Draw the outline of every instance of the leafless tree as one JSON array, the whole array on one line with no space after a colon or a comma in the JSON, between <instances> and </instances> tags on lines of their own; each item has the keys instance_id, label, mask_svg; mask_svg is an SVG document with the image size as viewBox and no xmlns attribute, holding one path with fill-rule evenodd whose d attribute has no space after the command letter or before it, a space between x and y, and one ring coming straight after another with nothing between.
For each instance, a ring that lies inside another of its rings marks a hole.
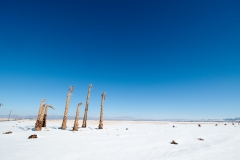
<instances>
[{"instance_id":1,"label":"leafless tree","mask_svg":"<svg viewBox=\"0 0 240 160\"><path fill-rule=\"evenodd\" d=\"M70 98L72 94L74 87L72 86L70 86L67 97L65 109L64 115L63 119L62 126L61 128L65 130L67 126L67 122L68 110L70 102Z\"/></svg>"},{"instance_id":2,"label":"leafless tree","mask_svg":"<svg viewBox=\"0 0 240 160\"><path fill-rule=\"evenodd\" d=\"M78 105L76 112L75 121L74 122L73 131L78 131L78 126L79 126L78 122L79 118L79 113L80 107L82 104L82 103L81 101Z\"/></svg>"},{"instance_id":3,"label":"leafless tree","mask_svg":"<svg viewBox=\"0 0 240 160\"><path fill-rule=\"evenodd\" d=\"M102 129L103 129L103 117L104 105L104 101L106 98L106 93L104 92L102 92L101 97L102 95L101 105L100 116L99 127L97 128Z\"/></svg>"},{"instance_id":4,"label":"leafless tree","mask_svg":"<svg viewBox=\"0 0 240 160\"><path fill-rule=\"evenodd\" d=\"M86 102L85 110L83 120L82 128L86 128L87 124L87 115L88 109L90 98L90 92L92 88L92 84L90 84L88 88L88 92Z\"/></svg>"},{"instance_id":5,"label":"leafless tree","mask_svg":"<svg viewBox=\"0 0 240 160\"><path fill-rule=\"evenodd\" d=\"M9 118L8 116L8 121L9 121L11 114L12 111L10 109Z\"/></svg>"},{"instance_id":6,"label":"leafless tree","mask_svg":"<svg viewBox=\"0 0 240 160\"><path fill-rule=\"evenodd\" d=\"M43 98L40 104L39 112L38 115L35 125L35 130L37 131L41 131L42 127L42 122L43 116L42 118L44 110L44 106L45 98Z\"/></svg>"},{"instance_id":7,"label":"leafless tree","mask_svg":"<svg viewBox=\"0 0 240 160\"><path fill-rule=\"evenodd\" d=\"M51 108L54 110L54 107L48 104L45 106L45 110L43 118L43 123L42 127L46 127L47 119L48 108L50 107Z\"/></svg>"}]
</instances>

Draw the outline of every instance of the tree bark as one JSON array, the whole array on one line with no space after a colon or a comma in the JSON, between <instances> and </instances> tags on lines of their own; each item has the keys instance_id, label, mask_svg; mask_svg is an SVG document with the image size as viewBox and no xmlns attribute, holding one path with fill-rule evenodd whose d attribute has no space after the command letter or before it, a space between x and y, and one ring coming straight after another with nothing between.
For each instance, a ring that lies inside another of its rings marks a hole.
<instances>
[{"instance_id":1,"label":"tree bark","mask_svg":"<svg viewBox=\"0 0 240 160\"><path fill-rule=\"evenodd\" d=\"M42 127L46 127L46 121L47 115L48 105L46 105L45 108L45 110L43 118L43 123Z\"/></svg>"},{"instance_id":2,"label":"tree bark","mask_svg":"<svg viewBox=\"0 0 240 160\"><path fill-rule=\"evenodd\" d=\"M73 91L73 86L70 86L67 98L66 103L64 115L63 119L62 126L61 128L65 130L67 126L67 122L68 110L70 102L70 98Z\"/></svg>"},{"instance_id":3,"label":"tree bark","mask_svg":"<svg viewBox=\"0 0 240 160\"><path fill-rule=\"evenodd\" d=\"M97 128L102 129L103 129L103 117L104 105L104 101L106 97L105 92L103 92L101 96L102 96L101 105L100 116L99 127Z\"/></svg>"},{"instance_id":4,"label":"tree bark","mask_svg":"<svg viewBox=\"0 0 240 160\"><path fill-rule=\"evenodd\" d=\"M47 121L48 108L50 107L51 108L54 110L54 107L50 105L46 105L45 108L45 110L43 118L43 123L42 127L46 127Z\"/></svg>"},{"instance_id":5,"label":"tree bark","mask_svg":"<svg viewBox=\"0 0 240 160\"><path fill-rule=\"evenodd\" d=\"M82 128L86 128L87 124L87 115L88 109L90 98L90 93L92 86L92 84L90 84L88 90L88 92L86 102L85 110L83 120Z\"/></svg>"},{"instance_id":6,"label":"tree bark","mask_svg":"<svg viewBox=\"0 0 240 160\"><path fill-rule=\"evenodd\" d=\"M78 129L79 123L78 125L79 115L80 105L82 105L81 101L78 105L75 118L73 129L73 131L78 131Z\"/></svg>"},{"instance_id":7,"label":"tree bark","mask_svg":"<svg viewBox=\"0 0 240 160\"><path fill-rule=\"evenodd\" d=\"M42 123L41 120L42 120L41 116L44 109L44 103L45 99L41 99L43 100L41 101L38 115L35 125L35 130L37 131L41 131L42 127Z\"/></svg>"}]
</instances>

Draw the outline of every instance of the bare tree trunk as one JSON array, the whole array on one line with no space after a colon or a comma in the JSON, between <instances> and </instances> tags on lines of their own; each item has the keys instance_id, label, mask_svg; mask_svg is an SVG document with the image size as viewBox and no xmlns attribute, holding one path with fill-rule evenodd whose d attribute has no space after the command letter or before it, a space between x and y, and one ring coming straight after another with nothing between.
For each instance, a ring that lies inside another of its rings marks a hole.
<instances>
[{"instance_id":1,"label":"bare tree trunk","mask_svg":"<svg viewBox=\"0 0 240 160\"><path fill-rule=\"evenodd\" d=\"M80 105L82 105L82 103L81 101L78 105L75 118L73 129L73 131L78 131L78 129L79 123L78 125L79 115Z\"/></svg>"},{"instance_id":2,"label":"bare tree trunk","mask_svg":"<svg viewBox=\"0 0 240 160\"><path fill-rule=\"evenodd\" d=\"M40 116L39 114L39 119L36 121L38 122L37 126L36 131L41 131L42 130L43 120L44 111L44 107L46 107L46 105L44 104L41 109Z\"/></svg>"},{"instance_id":3,"label":"bare tree trunk","mask_svg":"<svg viewBox=\"0 0 240 160\"><path fill-rule=\"evenodd\" d=\"M35 124L35 129L36 131L40 131L42 127L41 122L41 113L44 108L44 103L45 99L43 98L40 104L39 112L38 115L37 120Z\"/></svg>"},{"instance_id":4,"label":"bare tree trunk","mask_svg":"<svg viewBox=\"0 0 240 160\"><path fill-rule=\"evenodd\" d=\"M102 96L101 105L100 116L99 127L97 128L102 129L103 129L103 117L104 105L104 101L106 97L105 93L106 94L104 91L101 96Z\"/></svg>"},{"instance_id":5,"label":"bare tree trunk","mask_svg":"<svg viewBox=\"0 0 240 160\"><path fill-rule=\"evenodd\" d=\"M62 126L61 128L65 130L67 126L67 121L68 111L70 100L71 95L73 91L73 86L70 86L67 98L66 103L64 115L63 119Z\"/></svg>"},{"instance_id":6,"label":"bare tree trunk","mask_svg":"<svg viewBox=\"0 0 240 160\"><path fill-rule=\"evenodd\" d=\"M50 107L50 108L54 109L54 107L48 104L49 105L46 105L44 114L43 119L43 123L42 127L46 127L47 119L48 108Z\"/></svg>"},{"instance_id":7,"label":"bare tree trunk","mask_svg":"<svg viewBox=\"0 0 240 160\"><path fill-rule=\"evenodd\" d=\"M46 127L46 120L47 116L48 115L44 114L43 119L42 127Z\"/></svg>"},{"instance_id":8,"label":"bare tree trunk","mask_svg":"<svg viewBox=\"0 0 240 160\"><path fill-rule=\"evenodd\" d=\"M48 104L47 106L46 104L45 109L43 120L43 124L42 127L46 127L46 121L48 108Z\"/></svg>"},{"instance_id":9,"label":"bare tree trunk","mask_svg":"<svg viewBox=\"0 0 240 160\"><path fill-rule=\"evenodd\" d=\"M87 115L88 109L90 98L90 93L92 86L92 84L90 84L88 90L87 98L86 103L84 115L83 120L82 128L86 128L87 124L87 121L86 123L87 119Z\"/></svg>"}]
</instances>

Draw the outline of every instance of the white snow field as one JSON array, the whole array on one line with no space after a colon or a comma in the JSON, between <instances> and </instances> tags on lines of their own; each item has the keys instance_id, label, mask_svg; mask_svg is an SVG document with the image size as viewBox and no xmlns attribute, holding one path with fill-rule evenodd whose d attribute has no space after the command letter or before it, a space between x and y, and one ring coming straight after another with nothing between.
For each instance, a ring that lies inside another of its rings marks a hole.
<instances>
[{"instance_id":1,"label":"white snow field","mask_svg":"<svg viewBox=\"0 0 240 160\"><path fill-rule=\"evenodd\" d=\"M73 126L73 121L69 119L67 130L57 129L61 126L62 120L48 120L47 127L40 131L33 131L35 121L25 120L20 121L0 122L0 160L41 160L45 159L52 160L136 160L240 160L240 125L228 123L225 126L224 123L218 123L218 127L214 125L217 123L201 123L201 127L198 127L198 123L188 122L183 123L177 122L160 122L138 121L104 121L104 130L98 130L98 121L91 120L87 122L87 128L79 128L79 131L70 131ZM37 134L38 139L27 139L31 134ZM169 144L173 140L180 144L177 145ZM12 130L13 134L1 134ZM205 141L201 141L196 138L203 138ZM79 127L81 127L82 121L79 121ZM174 124L176 127L172 128Z\"/></svg>"}]
</instances>

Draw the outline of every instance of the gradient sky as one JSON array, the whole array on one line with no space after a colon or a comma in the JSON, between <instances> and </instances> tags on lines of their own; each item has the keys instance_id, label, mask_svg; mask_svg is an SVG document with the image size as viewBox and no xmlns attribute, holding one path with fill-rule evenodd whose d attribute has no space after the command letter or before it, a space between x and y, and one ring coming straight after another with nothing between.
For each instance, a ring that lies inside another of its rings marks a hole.
<instances>
[{"instance_id":1,"label":"gradient sky","mask_svg":"<svg viewBox=\"0 0 240 160\"><path fill-rule=\"evenodd\" d=\"M63 115L68 89L71 84L75 87L70 105L69 115L75 115L78 102L83 102L80 113L82 117L86 99L88 86L91 82L93 86L89 108L88 116L100 116L101 91L107 92L104 115L110 117L128 116L138 118L167 119L184 118L196 119L238 117L240 116L240 6L240 0L214 0L210 1L204 0L199 1L187 0L178 1L164 0L139 1L127 0L91 1L64 1L0 0L0 102L5 105L0 110L0 115L8 114L9 110L13 110L13 114L22 115L36 115L42 98L46 98L48 103L53 105L56 109L55 111L49 110L49 114Z\"/></svg>"}]
</instances>

